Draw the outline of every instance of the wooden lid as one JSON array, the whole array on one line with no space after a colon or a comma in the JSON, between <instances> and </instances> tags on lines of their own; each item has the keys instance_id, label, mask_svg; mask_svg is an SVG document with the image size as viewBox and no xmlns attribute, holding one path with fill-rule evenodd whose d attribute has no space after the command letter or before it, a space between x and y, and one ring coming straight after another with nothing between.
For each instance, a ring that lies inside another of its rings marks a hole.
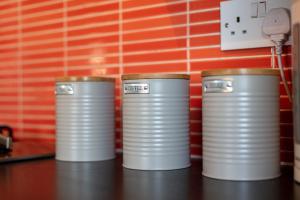
<instances>
[{"instance_id":1,"label":"wooden lid","mask_svg":"<svg viewBox=\"0 0 300 200\"><path fill-rule=\"evenodd\" d=\"M186 74L127 74L129 75L124 75L122 76L122 80L129 80L146 79L190 79L190 76Z\"/></svg>"},{"instance_id":2,"label":"wooden lid","mask_svg":"<svg viewBox=\"0 0 300 200\"><path fill-rule=\"evenodd\" d=\"M259 68L254 68L250 69L244 68L240 68L238 69L220 69L203 71L202 73L202 77L212 76L216 76L233 75L264 75L279 76L280 74L279 70L277 69Z\"/></svg>"},{"instance_id":3,"label":"wooden lid","mask_svg":"<svg viewBox=\"0 0 300 200\"><path fill-rule=\"evenodd\" d=\"M115 82L115 79L113 78L104 77L88 76L77 77L73 76L68 76L70 77L60 77L56 79L56 82Z\"/></svg>"}]
</instances>

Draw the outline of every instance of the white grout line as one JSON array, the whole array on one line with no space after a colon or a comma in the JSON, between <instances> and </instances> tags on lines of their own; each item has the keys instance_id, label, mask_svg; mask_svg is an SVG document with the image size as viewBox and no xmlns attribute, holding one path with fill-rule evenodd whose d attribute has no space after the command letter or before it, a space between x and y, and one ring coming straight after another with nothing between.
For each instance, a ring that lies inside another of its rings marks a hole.
<instances>
[{"instance_id":1,"label":"white grout line","mask_svg":"<svg viewBox=\"0 0 300 200\"><path fill-rule=\"evenodd\" d=\"M88 3L85 2L85 4L81 4L76 6L70 6L68 7L68 11L71 11L84 9L92 7L105 5L109 4L118 3L118 0L112 0L110 1L103 1Z\"/></svg>"},{"instance_id":2,"label":"white grout line","mask_svg":"<svg viewBox=\"0 0 300 200\"><path fill-rule=\"evenodd\" d=\"M123 54L123 0L119 0L119 21L119 39L118 43L119 43L118 49L119 53L119 80L121 80L121 78L124 72ZM122 87L119 91L119 96L122 104ZM121 108L118 109L122 110ZM121 81L120 81L121 83L123 82Z\"/></svg>"},{"instance_id":3,"label":"white grout line","mask_svg":"<svg viewBox=\"0 0 300 200\"><path fill-rule=\"evenodd\" d=\"M18 2L14 1L16 2L12 2L15 4L14 7L7 9L2 9L0 15L0 16L8 14L17 13L18 12L16 6L17 8Z\"/></svg>"},{"instance_id":4,"label":"white grout line","mask_svg":"<svg viewBox=\"0 0 300 200\"><path fill-rule=\"evenodd\" d=\"M124 53L123 54L124 56L139 55L158 53L172 52L181 51L186 51L186 47L183 47L183 48L163 49L148 50L142 51L135 51Z\"/></svg>"},{"instance_id":5,"label":"white grout line","mask_svg":"<svg viewBox=\"0 0 300 200\"><path fill-rule=\"evenodd\" d=\"M23 117L23 119L38 119L51 120L55 120L55 116L47 114L24 114Z\"/></svg>"},{"instance_id":6,"label":"white grout line","mask_svg":"<svg viewBox=\"0 0 300 200\"><path fill-rule=\"evenodd\" d=\"M97 69L99 68L94 66L81 65L77 65L75 66L69 66L69 72L70 70L74 71L79 70L90 69L94 69L98 68ZM104 69L115 68L119 67L119 64L117 63L115 64L111 64L101 65L101 69Z\"/></svg>"},{"instance_id":7,"label":"white grout line","mask_svg":"<svg viewBox=\"0 0 300 200\"><path fill-rule=\"evenodd\" d=\"M153 3L149 5L145 6L146 5L142 6L137 6L132 8L124 9L123 10L124 13L134 11L147 9L152 8L161 7L173 5L177 4L181 4L185 3L186 0L179 0L175 1L171 1L167 3L159 3L157 4Z\"/></svg>"},{"instance_id":8,"label":"white grout line","mask_svg":"<svg viewBox=\"0 0 300 200\"><path fill-rule=\"evenodd\" d=\"M68 36L68 41L75 41L85 39L94 39L92 38L98 39L102 37L118 36L116 35L118 35L118 31L113 31L115 32L100 33L102 34L98 33L93 33L87 34L76 36Z\"/></svg>"},{"instance_id":9,"label":"white grout line","mask_svg":"<svg viewBox=\"0 0 300 200\"><path fill-rule=\"evenodd\" d=\"M23 50L22 43L23 45L22 38L23 38L22 31L23 27L22 26L22 11L21 2L22 1L18 0L17 10L18 10L17 14L18 28L18 50L17 54L18 60L17 58L18 65L17 63L18 69L18 112L18 123L21 130L23 130L23 72L22 53L22 48ZM21 137L23 134L22 132Z\"/></svg>"},{"instance_id":10,"label":"white grout line","mask_svg":"<svg viewBox=\"0 0 300 200\"><path fill-rule=\"evenodd\" d=\"M186 23L182 23L184 24L171 25L165 26L159 26L148 28L134 29L126 31L123 31L123 33L127 35L128 34L137 33L141 33L151 31L156 31L169 29L182 28L186 28Z\"/></svg>"},{"instance_id":11,"label":"white grout line","mask_svg":"<svg viewBox=\"0 0 300 200\"><path fill-rule=\"evenodd\" d=\"M118 11L108 11L104 12L93 13L87 14L83 14L76 16L69 16L68 21L69 22L85 19L90 18L94 18L104 16L118 14Z\"/></svg>"},{"instance_id":12,"label":"white grout line","mask_svg":"<svg viewBox=\"0 0 300 200\"><path fill-rule=\"evenodd\" d=\"M2 26L0 31L2 35L5 34L7 33L5 31L11 32L13 30L17 32L17 28L18 30L17 26L13 25L9 26L3 26L5 27Z\"/></svg>"},{"instance_id":13,"label":"white grout line","mask_svg":"<svg viewBox=\"0 0 300 200\"><path fill-rule=\"evenodd\" d=\"M192 154L190 155L191 159L199 160L202 159L202 155L198 155Z\"/></svg>"},{"instance_id":14,"label":"white grout line","mask_svg":"<svg viewBox=\"0 0 300 200\"><path fill-rule=\"evenodd\" d=\"M206 21L198 22L190 23L190 26L196 26L210 24L216 24L220 23L220 20L208 20L210 21Z\"/></svg>"},{"instance_id":15,"label":"white grout line","mask_svg":"<svg viewBox=\"0 0 300 200\"><path fill-rule=\"evenodd\" d=\"M11 4L15 4L15 2L10 1L12 0L6 0L8 1L3 1L1 2L0 0L0 6L5 6Z\"/></svg>"},{"instance_id":16,"label":"white grout line","mask_svg":"<svg viewBox=\"0 0 300 200\"><path fill-rule=\"evenodd\" d=\"M38 78L23 78L23 83L37 83L37 85L40 83L53 83L55 79L54 77L40 77ZM26 87L28 86L24 86L22 87Z\"/></svg>"},{"instance_id":17,"label":"white grout line","mask_svg":"<svg viewBox=\"0 0 300 200\"><path fill-rule=\"evenodd\" d=\"M123 72L123 1L121 0L119 0L119 30L118 34L119 36L119 43L118 41L119 45L118 47L119 53L119 58L120 74L120 79Z\"/></svg>"},{"instance_id":18,"label":"white grout line","mask_svg":"<svg viewBox=\"0 0 300 200\"><path fill-rule=\"evenodd\" d=\"M190 38L207 37L212 36L219 36L220 34L220 32L213 32L211 33L197 34L190 35Z\"/></svg>"},{"instance_id":19,"label":"white grout line","mask_svg":"<svg viewBox=\"0 0 300 200\"><path fill-rule=\"evenodd\" d=\"M187 19L186 24L186 51L187 67L187 74L190 74L191 69L190 56L191 58L190 53L190 0L187 0L186 9L186 16L187 14L186 19Z\"/></svg>"},{"instance_id":20,"label":"white grout line","mask_svg":"<svg viewBox=\"0 0 300 200\"><path fill-rule=\"evenodd\" d=\"M63 34L63 23L60 28L50 29L45 29L43 28L42 32L41 30L28 32L24 32L24 28L23 31L23 36L25 39L28 38L32 38L34 36L43 36L48 35L46 36L57 34ZM34 39L36 39L35 37Z\"/></svg>"},{"instance_id":21,"label":"white grout line","mask_svg":"<svg viewBox=\"0 0 300 200\"><path fill-rule=\"evenodd\" d=\"M44 106L36 105L25 105L24 103L23 108L23 110L32 110L30 111L34 110L36 111L37 110L48 111L52 111L56 108L55 107L54 105L42 105Z\"/></svg>"},{"instance_id":22,"label":"white grout line","mask_svg":"<svg viewBox=\"0 0 300 200\"><path fill-rule=\"evenodd\" d=\"M233 60L237 59L237 60L241 59L245 59L250 58L248 59L263 58L268 58L272 55L251 55L247 56L235 56L221 57L205 58L194 59L191 61L196 62L204 62L208 61L223 60Z\"/></svg>"},{"instance_id":23,"label":"white grout line","mask_svg":"<svg viewBox=\"0 0 300 200\"><path fill-rule=\"evenodd\" d=\"M30 132L26 132L26 130L21 133L24 133L20 136L18 136L18 138L23 139L31 138L34 139L55 139L55 135L54 134L42 133L35 134ZM39 129L39 127L32 127L32 129Z\"/></svg>"},{"instance_id":24,"label":"white grout line","mask_svg":"<svg viewBox=\"0 0 300 200\"><path fill-rule=\"evenodd\" d=\"M23 27L25 30L29 28L32 28L40 26L47 26L49 25L62 23L62 19L60 18L56 18L58 19L44 20L37 22L29 22L23 23Z\"/></svg>"},{"instance_id":25,"label":"white grout line","mask_svg":"<svg viewBox=\"0 0 300 200\"><path fill-rule=\"evenodd\" d=\"M58 14L62 14L62 11L57 9L53 10L47 10L49 11L42 10L39 12L28 14L23 14L22 17L23 20L28 19L40 17L43 17L49 15Z\"/></svg>"},{"instance_id":26,"label":"white grout line","mask_svg":"<svg viewBox=\"0 0 300 200\"><path fill-rule=\"evenodd\" d=\"M50 39L44 40L46 39L39 40L37 39L33 41L26 41L23 45L23 47L30 47L38 45L38 46L50 44L57 43L61 43L61 44L63 43L63 39L61 38L53 38L55 39ZM1 50L1 45L0 48Z\"/></svg>"},{"instance_id":27,"label":"white grout line","mask_svg":"<svg viewBox=\"0 0 300 200\"><path fill-rule=\"evenodd\" d=\"M120 23L116 20L115 21L103 22L90 23L88 24L83 25L71 26L69 27L69 31L73 31L85 29L92 28L97 28L95 27L99 28L108 26L117 25Z\"/></svg>"},{"instance_id":28,"label":"white grout line","mask_svg":"<svg viewBox=\"0 0 300 200\"><path fill-rule=\"evenodd\" d=\"M192 14L203 13L207 12L216 11L220 10L220 7L216 7L212 8L204 9L195 10L191 11L191 9L189 13Z\"/></svg>"},{"instance_id":29,"label":"white grout line","mask_svg":"<svg viewBox=\"0 0 300 200\"><path fill-rule=\"evenodd\" d=\"M177 12L179 13L166 14L158 15L143 17L131 19L123 20L123 23L127 23L138 22L149 20L164 18L171 18L177 16L183 16L183 18L186 14L186 12Z\"/></svg>"},{"instance_id":30,"label":"white grout line","mask_svg":"<svg viewBox=\"0 0 300 200\"><path fill-rule=\"evenodd\" d=\"M5 114L5 116L0 116L0 120L3 121L1 122L2 124L4 120L5 121L6 120L12 120L16 121L16 116L17 118L16 114ZM18 120L16 123L18 124Z\"/></svg>"},{"instance_id":31,"label":"white grout line","mask_svg":"<svg viewBox=\"0 0 300 200\"><path fill-rule=\"evenodd\" d=\"M9 35L1 35L0 41L3 42L13 40L15 39L17 34L11 34ZM13 42L11 43L15 43L17 42ZM1 23L0 25L1 27Z\"/></svg>"},{"instance_id":32,"label":"white grout line","mask_svg":"<svg viewBox=\"0 0 300 200\"><path fill-rule=\"evenodd\" d=\"M49 124L42 124L30 123L26 122L28 123L24 123L24 128L31 128L44 129L48 130L49 129L55 129L55 125Z\"/></svg>"},{"instance_id":33,"label":"white grout line","mask_svg":"<svg viewBox=\"0 0 300 200\"><path fill-rule=\"evenodd\" d=\"M22 5L22 9L23 11L26 10L37 8L50 5L60 4L61 2L61 0L50 0L52 1L48 1L42 2L37 1L33 4L29 5Z\"/></svg>"},{"instance_id":34,"label":"white grout line","mask_svg":"<svg viewBox=\"0 0 300 200\"><path fill-rule=\"evenodd\" d=\"M186 35L182 35L184 36L168 37L158 38L152 39L154 38L150 39L136 40L127 41L123 41L124 46L125 45L136 44L140 44L154 42L167 41L171 40L186 39ZM0 47L1 49L1 45Z\"/></svg>"},{"instance_id":35,"label":"white grout line","mask_svg":"<svg viewBox=\"0 0 300 200\"><path fill-rule=\"evenodd\" d=\"M191 124L192 123L202 123L202 120L189 120Z\"/></svg>"},{"instance_id":36,"label":"white grout line","mask_svg":"<svg viewBox=\"0 0 300 200\"><path fill-rule=\"evenodd\" d=\"M203 85L200 83L192 83L191 82L190 87L201 87ZM197 74L198 74L198 73L197 72ZM199 75L200 75L200 74L199 73Z\"/></svg>"},{"instance_id":37,"label":"white grout line","mask_svg":"<svg viewBox=\"0 0 300 200\"><path fill-rule=\"evenodd\" d=\"M64 1L63 4L63 68L64 76L67 76L68 74L68 45L67 41L68 33L68 29L67 22L68 18L67 11L68 7L67 1Z\"/></svg>"}]
</instances>

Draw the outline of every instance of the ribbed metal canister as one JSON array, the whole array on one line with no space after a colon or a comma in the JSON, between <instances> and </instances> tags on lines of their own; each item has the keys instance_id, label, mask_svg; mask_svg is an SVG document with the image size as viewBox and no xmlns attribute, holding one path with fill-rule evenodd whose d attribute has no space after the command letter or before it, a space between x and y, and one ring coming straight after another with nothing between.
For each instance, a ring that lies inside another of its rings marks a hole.
<instances>
[{"instance_id":1,"label":"ribbed metal canister","mask_svg":"<svg viewBox=\"0 0 300 200\"><path fill-rule=\"evenodd\" d=\"M258 180L274 178L280 176L279 143L279 75L278 70L266 69L229 69L227 70L216 70L206 71L202 72L203 82L202 81L203 91L203 175L213 178L231 180Z\"/></svg>"},{"instance_id":2,"label":"ribbed metal canister","mask_svg":"<svg viewBox=\"0 0 300 200\"><path fill-rule=\"evenodd\" d=\"M56 86L56 159L66 161L97 161L111 159L115 158L114 143L114 85L114 79L97 77L65 77L57 79Z\"/></svg>"},{"instance_id":3,"label":"ribbed metal canister","mask_svg":"<svg viewBox=\"0 0 300 200\"><path fill-rule=\"evenodd\" d=\"M143 170L168 170L188 167L190 165L189 150L189 76L177 74L143 74L141 75L126 75L122 76L123 82L123 166L127 168Z\"/></svg>"}]
</instances>

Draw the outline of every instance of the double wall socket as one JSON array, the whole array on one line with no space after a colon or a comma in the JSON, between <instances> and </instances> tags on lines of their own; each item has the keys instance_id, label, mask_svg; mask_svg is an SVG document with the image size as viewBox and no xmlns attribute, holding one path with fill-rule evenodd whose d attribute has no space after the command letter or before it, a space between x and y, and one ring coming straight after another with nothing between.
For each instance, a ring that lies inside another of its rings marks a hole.
<instances>
[{"instance_id":1,"label":"double wall socket","mask_svg":"<svg viewBox=\"0 0 300 200\"><path fill-rule=\"evenodd\" d=\"M225 1L221 2L221 49L224 50L242 49L264 47L270 47L275 45L270 41L268 36L264 35L262 31L262 26L263 20L267 13L273 8L285 8L289 10L291 5L291 0L232 0L230 1ZM290 39L289 41L285 44L290 44Z\"/></svg>"}]
</instances>

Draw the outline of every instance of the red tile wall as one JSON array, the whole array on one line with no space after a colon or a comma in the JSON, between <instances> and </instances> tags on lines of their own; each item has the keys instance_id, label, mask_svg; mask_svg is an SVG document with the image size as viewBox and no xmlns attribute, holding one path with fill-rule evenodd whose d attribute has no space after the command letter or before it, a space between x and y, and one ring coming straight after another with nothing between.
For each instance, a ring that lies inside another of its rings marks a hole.
<instances>
[{"instance_id":1,"label":"red tile wall","mask_svg":"<svg viewBox=\"0 0 300 200\"><path fill-rule=\"evenodd\" d=\"M12 125L14 129L16 139L55 140L54 78L58 76L71 75L81 76L86 75L97 75L113 77L117 78L116 97L116 148L120 150L122 146L121 135L121 115L120 78L122 74L135 73L191 73L191 100L190 117L191 153L195 156L201 156L201 71L214 68L237 68L241 67L254 68L270 68L272 64L271 49L267 48L228 51L224 52L220 51L220 0L133 0L129 1L112 0L0 0L0 123ZM291 106L281 85L281 161L286 162L293 162L292 116ZM291 67L290 48L287 47L283 58L288 81L291 81Z\"/></svg>"}]
</instances>

